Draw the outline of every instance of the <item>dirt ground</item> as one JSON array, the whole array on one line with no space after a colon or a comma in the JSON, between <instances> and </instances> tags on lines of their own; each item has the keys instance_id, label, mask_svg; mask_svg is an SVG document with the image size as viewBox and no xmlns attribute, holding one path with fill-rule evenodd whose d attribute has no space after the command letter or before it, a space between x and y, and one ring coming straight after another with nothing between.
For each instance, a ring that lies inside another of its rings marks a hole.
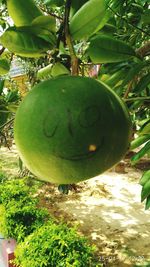
<instances>
[{"instance_id":1,"label":"dirt ground","mask_svg":"<svg viewBox=\"0 0 150 267\"><path fill-rule=\"evenodd\" d=\"M81 233L88 237L92 244L96 244L99 262L102 262L104 267L124 267L145 266L150 267L150 210L145 211L144 204L140 202L141 187L139 184L139 180L143 171L141 169L150 169L150 162L142 162L137 168L129 166L129 162L127 161L118 168L114 168L108 172L84 182L78 184L76 190L71 190L67 196L60 193L55 185L49 184L45 184L39 193L41 196L41 204L47 206L51 213L60 220L65 220L78 225L78 228ZM16 166L17 155L15 150L8 151L7 149L1 149L1 159L5 159L9 160L13 167L13 171L9 170L11 175L16 175L17 171ZM5 171L5 163L0 168Z\"/></svg>"}]
</instances>

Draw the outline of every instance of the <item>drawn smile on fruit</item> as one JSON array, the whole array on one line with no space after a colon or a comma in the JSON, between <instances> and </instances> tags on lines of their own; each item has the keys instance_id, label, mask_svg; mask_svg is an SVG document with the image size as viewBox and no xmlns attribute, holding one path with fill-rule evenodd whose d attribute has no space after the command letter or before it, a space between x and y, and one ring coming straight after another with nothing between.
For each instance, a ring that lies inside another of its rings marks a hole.
<instances>
[{"instance_id":1,"label":"drawn smile on fruit","mask_svg":"<svg viewBox=\"0 0 150 267\"><path fill-rule=\"evenodd\" d=\"M96 124L99 123L101 119L101 115L99 109L99 107L95 105L91 105L93 106L89 106L82 110L81 111L78 116L75 120L73 119L71 110L70 109L66 109L66 113L67 119L66 128L68 132L73 141L75 137L75 128L74 124L77 123L79 124L81 128L84 128L84 134L86 133L88 136L88 132L89 128L93 128L94 133L95 131ZM82 160L90 158L96 155L102 147L104 143L104 137L102 137L99 142L90 142L84 146L86 146L86 152L76 153L72 155L68 156L55 152L54 155L62 159L74 161ZM59 117L50 109L47 113L43 122L43 133L45 137L49 138L53 138L57 133L57 132L61 126L61 121ZM49 118L52 116L52 113L55 118L55 125L52 126L54 127L51 127ZM81 135L81 140L82 138L84 143L84 136ZM76 148L76 141L74 145Z\"/></svg>"},{"instance_id":2,"label":"drawn smile on fruit","mask_svg":"<svg viewBox=\"0 0 150 267\"><path fill-rule=\"evenodd\" d=\"M63 156L59 155L57 155L57 157L67 160L75 161L87 159L91 158L97 154L101 148L104 142L103 143L104 139L105 138L103 138L101 143L97 146L94 144L89 145L88 149L90 150L85 153L78 154L68 157Z\"/></svg>"}]
</instances>

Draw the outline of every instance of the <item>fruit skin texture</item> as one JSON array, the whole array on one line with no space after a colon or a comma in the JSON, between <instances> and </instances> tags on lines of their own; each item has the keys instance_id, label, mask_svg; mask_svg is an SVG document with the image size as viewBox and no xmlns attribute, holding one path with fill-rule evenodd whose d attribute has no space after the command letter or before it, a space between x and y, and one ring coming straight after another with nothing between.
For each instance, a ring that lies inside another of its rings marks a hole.
<instances>
[{"instance_id":1,"label":"fruit skin texture","mask_svg":"<svg viewBox=\"0 0 150 267\"><path fill-rule=\"evenodd\" d=\"M95 176L110 168L119 161L125 154L129 144L130 134L130 120L129 115L125 106L117 95L108 87L101 83L91 78L83 77L63 76L42 82L35 86L26 96L18 109L15 120L14 131L15 141L21 158L29 170L42 180L60 184L75 183Z\"/></svg>"}]
</instances>

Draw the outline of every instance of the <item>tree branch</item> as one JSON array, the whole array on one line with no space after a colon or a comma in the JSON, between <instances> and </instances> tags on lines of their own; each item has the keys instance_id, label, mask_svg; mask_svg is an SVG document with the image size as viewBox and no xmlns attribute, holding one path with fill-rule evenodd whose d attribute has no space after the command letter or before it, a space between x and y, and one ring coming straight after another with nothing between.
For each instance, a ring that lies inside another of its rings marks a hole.
<instances>
[{"instance_id":1,"label":"tree branch","mask_svg":"<svg viewBox=\"0 0 150 267\"><path fill-rule=\"evenodd\" d=\"M71 0L67 0L66 2L65 9L65 13L64 24L65 32L66 42L68 46L70 52L71 60L71 64L72 68L71 72L74 76L78 75L79 70L78 65L78 59L75 52L73 44L70 33L69 28L69 16L71 4Z\"/></svg>"},{"instance_id":2,"label":"tree branch","mask_svg":"<svg viewBox=\"0 0 150 267\"><path fill-rule=\"evenodd\" d=\"M14 118L11 119L2 125L0 126L0 130L6 126L7 125L11 124L14 120Z\"/></svg>"},{"instance_id":3,"label":"tree branch","mask_svg":"<svg viewBox=\"0 0 150 267\"><path fill-rule=\"evenodd\" d=\"M135 97L126 99L124 98L122 99L126 102L130 102L139 101L148 101L149 102L150 101L150 97L148 96L144 97Z\"/></svg>"},{"instance_id":4,"label":"tree branch","mask_svg":"<svg viewBox=\"0 0 150 267\"><path fill-rule=\"evenodd\" d=\"M143 58L148 55L150 55L150 41L147 41L144 45L136 50L136 54L140 56L142 58Z\"/></svg>"},{"instance_id":5,"label":"tree branch","mask_svg":"<svg viewBox=\"0 0 150 267\"><path fill-rule=\"evenodd\" d=\"M3 48L0 50L0 55L2 55L3 51L4 53L5 47L1 47Z\"/></svg>"},{"instance_id":6,"label":"tree branch","mask_svg":"<svg viewBox=\"0 0 150 267\"><path fill-rule=\"evenodd\" d=\"M46 9L40 6L40 10L44 12L45 14L45 12L49 15L59 20L63 21L63 18L57 15L56 14L49 11L47 9L45 10Z\"/></svg>"},{"instance_id":7,"label":"tree branch","mask_svg":"<svg viewBox=\"0 0 150 267\"><path fill-rule=\"evenodd\" d=\"M133 88L132 84L133 86L133 80L131 80L128 85L127 89L124 94L124 99L128 98L128 96L130 92L131 90L132 92L132 86Z\"/></svg>"}]
</instances>

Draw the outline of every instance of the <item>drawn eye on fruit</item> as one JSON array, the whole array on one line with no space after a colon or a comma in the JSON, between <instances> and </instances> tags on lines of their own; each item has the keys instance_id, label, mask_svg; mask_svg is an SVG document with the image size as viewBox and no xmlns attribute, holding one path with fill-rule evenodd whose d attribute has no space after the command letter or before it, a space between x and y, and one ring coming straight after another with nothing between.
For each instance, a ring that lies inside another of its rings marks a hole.
<instances>
[{"instance_id":1,"label":"drawn eye on fruit","mask_svg":"<svg viewBox=\"0 0 150 267\"><path fill-rule=\"evenodd\" d=\"M94 126L101 118L100 109L98 106L94 105L86 107L84 110L82 110L79 116L79 123L81 127L85 127L86 128Z\"/></svg>"},{"instance_id":2,"label":"drawn eye on fruit","mask_svg":"<svg viewBox=\"0 0 150 267\"><path fill-rule=\"evenodd\" d=\"M100 107L95 105L91 105L84 108L82 107L81 111L79 110L75 117L74 115L74 111L69 108L65 109L65 112L61 111L66 119L64 123L63 118L60 118L60 114L56 112L56 110L49 109L45 116L43 120L43 132L44 136L52 143L54 138L59 138L59 133L61 132L63 123L65 124L64 128L66 132L68 142L68 146L70 146L74 152L69 154L55 149L54 155L63 159L75 161L82 160L93 157L99 150L102 146L104 142L104 137L100 135L95 133L95 131L98 131L97 123L101 123L101 118ZM77 151L73 148L77 147L76 139L76 135L77 135L80 130L80 136L80 140L82 140L82 145L80 150L80 143L78 146L80 151L76 152ZM85 139L85 135L87 135L90 129L91 138ZM80 128L82 128L85 130L81 131ZM97 138L97 134L99 137ZM63 139L62 142L63 144ZM61 141L60 144L61 146Z\"/></svg>"},{"instance_id":3,"label":"drawn eye on fruit","mask_svg":"<svg viewBox=\"0 0 150 267\"><path fill-rule=\"evenodd\" d=\"M67 123L66 127L73 138L74 135L74 128L78 127L77 126L76 123L79 123L80 127L87 128L91 128L95 126L98 121L100 121L101 117L100 111L98 106L94 105L86 107L80 111L78 117L74 122L72 114L73 113L70 108L67 108L66 111ZM61 120L59 114L56 114L53 110L49 109L45 116L43 120L43 131L44 135L48 138L50 138L54 137L59 126L61 126Z\"/></svg>"},{"instance_id":4,"label":"drawn eye on fruit","mask_svg":"<svg viewBox=\"0 0 150 267\"><path fill-rule=\"evenodd\" d=\"M46 114L43 120L43 133L45 137L50 138L54 137L57 129L58 129L59 123L60 125L60 120L59 116L50 109L46 112Z\"/></svg>"}]
</instances>

